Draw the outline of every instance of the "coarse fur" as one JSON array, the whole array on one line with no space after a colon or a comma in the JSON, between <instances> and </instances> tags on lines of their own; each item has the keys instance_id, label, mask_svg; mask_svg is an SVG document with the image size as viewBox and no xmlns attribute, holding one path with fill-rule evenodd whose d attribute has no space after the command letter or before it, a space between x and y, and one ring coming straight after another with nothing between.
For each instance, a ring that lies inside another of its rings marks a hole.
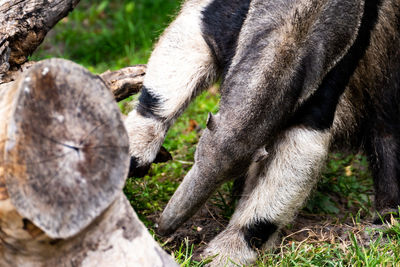
<instances>
[{"instance_id":1,"label":"coarse fur","mask_svg":"<svg viewBox=\"0 0 400 267\"><path fill-rule=\"evenodd\" d=\"M374 177L377 211L396 208L400 203L400 147L400 109L399 105L400 91L400 0L394 0L275 0L227 1L219 0L195 1L187 0L180 14L162 36L151 57L145 82L146 92L139 105L146 105L152 112L133 111L127 124L131 140L131 155L138 159L138 166L151 163L162 143L166 131L195 95L218 78L222 78L220 108L218 114L209 116L207 124L196 150L195 163L161 215L159 233L166 234L173 232L203 204L219 185L228 180L244 177L245 186L237 208L227 228L212 240L204 252L204 256L217 255L210 265L233 264L247 264L255 261L256 250L272 245L279 229L292 220L314 186L329 150L349 147L367 152ZM148 137L135 130L145 119Z\"/></svg>"},{"instance_id":2,"label":"coarse fur","mask_svg":"<svg viewBox=\"0 0 400 267\"><path fill-rule=\"evenodd\" d=\"M217 79L218 73L217 67L213 59L211 50L204 39L200 28L201 20L201 10L212 1L210 0L200 0L196 1L189 1L184 4L180 13L173 23L168 27L155 48L149 61L146 75L144 81L145 93L140 95L139 103L135 111L129 113L125 123L130 139L130 153L136 160L136 166L145 166L150 164L156 156L164 140L166 132L174 121L184 110L190 102L198 93L207 88Z\"/></svg>"}]
</instances>

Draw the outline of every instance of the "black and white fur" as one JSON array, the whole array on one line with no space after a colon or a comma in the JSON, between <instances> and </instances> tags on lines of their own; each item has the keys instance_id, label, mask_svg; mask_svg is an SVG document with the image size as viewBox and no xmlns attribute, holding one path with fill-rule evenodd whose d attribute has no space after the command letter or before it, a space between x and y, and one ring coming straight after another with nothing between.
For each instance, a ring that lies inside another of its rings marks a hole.
<instances>
[{"instance_id":1,"label":"black and white fur","mask_svg":"<svg viewBox=\"0 0 400 267\"><path fill-rule=\"evenodd\" d=\"M345 146L364 150L368 156L374 176L376 195L376 207L378 211L395 208L400 204L400 33L400 0L186 0L178 16L161 37L150 59L142 93L137 108L129 114L126 124L130 137L130 150L135 167L149 165L155 157L170 126L195 96L215 82L218 78L222 77L220 109L218 114L210 116L196 151L195 163L165 209L160 220L160 233L167 234L173 232L203 204L219 185L228 180L245 177L244 191L234 214L227 228L210 242L203 255L218 255L211 264L219 266L233 262L244 264L252 263L257 255L256 251L272 244L278 230L293 219L297 211L303 204L316 182L329 150Z\"/></svg>"}]
</instances>

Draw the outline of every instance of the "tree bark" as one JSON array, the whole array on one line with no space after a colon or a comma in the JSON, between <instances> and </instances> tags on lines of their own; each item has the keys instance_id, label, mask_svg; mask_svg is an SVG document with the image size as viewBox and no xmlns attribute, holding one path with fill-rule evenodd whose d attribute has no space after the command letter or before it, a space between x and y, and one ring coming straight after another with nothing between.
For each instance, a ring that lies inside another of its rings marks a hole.
<instances>
[{"instance_id":1,"label":"tree bark","mask_svg":"<svg viewBox=\"0 0 400 267\"><path fill-rule=\"evenodd\" d=\"M47 33L60 19L64 17L78 4L79 0L0 0L0 84L4 74L11 68L17 68L22 64L27 61L27 57L40 45Z\"/></svg>"},{"instance_id":2,"label":"tree bark","mask_svg":"<svg viewBox=\"0 0 400 267\"><path fill-rule=\"evenodd\" d=\"M136 94L140 91L143 84L144 77L146 70L146 65L137 65L128 67L115 71L107 71L99 75L101 79L105 82L112 92L116 100L116 101L120 101L132 95Z\"/></svg>"},{"instance_id":3,"label":"tree bark","mask_svg":"<svg viewBox=\"0 0 400 267\"><path fill-rule=\"evenodd\" d=\"M119 110L109 90L99 78L77 64L65 60L51 59L35 64L14 81L0 86L0 266L105 266L106 262L114 262L121 266L131 266L131 262L144 266L174 266L173 262L167 254L161 250L137 218L122 192L129 165L128 138Z\"/></svg>"}]
</instances>

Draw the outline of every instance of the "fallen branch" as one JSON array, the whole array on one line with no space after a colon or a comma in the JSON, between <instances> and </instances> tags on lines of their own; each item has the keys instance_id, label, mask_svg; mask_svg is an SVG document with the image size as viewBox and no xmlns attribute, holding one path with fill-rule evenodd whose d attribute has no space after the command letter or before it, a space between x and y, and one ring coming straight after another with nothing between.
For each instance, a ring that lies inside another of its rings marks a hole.
<instances>
[{"instance_id":1,"label":"fallen branch","mask_svg":"<svg viewBox=\"0 0 400 267\"><path fill-rule=\"evenodd\" d=\"M78 4L79 0L55 0L51 1L45 0L16 0L14 1L0 1L0 82L1 84L3 74L7 72L10 68L16 69L26 61L29 55L40 45L47 33L60 19L64 17Z\"/></svg>"},{"instance_id":2,"label":"fallen branch","mask_svg":"<svg viewBox=\"0 0 400 267\"><path fill-rule=\"evenodd\" d=\"M116 101L120 101L130 96L138 93L143 85L143 81L146 70L146 65L136 65L134 66L128 67L115 71L107 71L99 75L100 77L106 84L110 89L114 95Z\"/></svg>"}]
</instances>

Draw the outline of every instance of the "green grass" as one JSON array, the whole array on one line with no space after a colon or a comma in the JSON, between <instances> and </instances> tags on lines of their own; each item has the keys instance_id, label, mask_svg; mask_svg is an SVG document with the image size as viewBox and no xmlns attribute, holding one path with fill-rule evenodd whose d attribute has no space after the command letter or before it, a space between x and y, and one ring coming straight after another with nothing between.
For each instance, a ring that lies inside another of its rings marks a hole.
<instances>
[{"instance_id":1,"label":"green grass","mask_svg":"<svg viewBox=\"0 0 400 267\"><path fill-rule=\"evenodd\" d=\"M360 244L359 238L354 233L348 233L351 239L351 243L339 243L343 246L338 246L338 243L330 244L326 242L310 244L306 242L294 242L288 245L282 246L279 250L274 253L266 254L257 261L257 266L345 266L396 266L399 262L400 244L398 235L393 238L378 232L379 235L377 239L373 241L367 246ZM388 242L381 243L383 238L389 238Z\"/></svg>"},{"instance_id":2,"label":"green grass","mask_svg":"<svg viewBox=\"0 0 400 267\"><path fill-rule=\"evenodd\" d=\"M96 72L102 72L108 69L118 69L130 65L142 63L146 63L154 42L173 18L171 14L175 14L179 8L180 1L172 0L153 0L149 1L141 0L136 1L128 0L119 1L103 0L97 1L81 0L76 9L66 18L56 25L52 34L31 58L33 60L56 56L73 60Z\"/></svg>"},{"instance_id":3,"label":"green grass","mask_svg":"<svg viewBox=\"0 0 400 267\"><path fill-rule=\"evenodd\" d=\"M366 229L363 225L365 218L372 216L372 182L365 157L358 155L331 154L318 185L301 214L316 216L317 226L329 219L329 227L348 229L340 235L335 235L333 240L318 238L307 238L299 240L291 236L284 238L277 250L269 251L260 256L256 266L393 266L399 264L400 252L400 226L396 221L382 229ZM146 63L154 43L164 28L173 18L179 8L180 1L172 0L156 0L118 1L102 0L94 1L82 0L76 9L65 19L58 24L40 48L30 59L37 60L52 57L63 57L74 61L83 65L93 72L102 72L108 69L117 69L133 64ZM193 163L193 157L197 142L204 128L208 112L217 112L218 108L219 95L205 92L197 98L169 131L164 146L172 153L174 160L163 164L153 165L148 175L142 179L128 179L124 191L139 216L154 234L154 218L163 208ZM193 251L200 245L183 239L181 246L172 251L175 258L182 266L200 266L204 264L192 260ZM228 218L233 213L233 207L229 203L228 196L233 183L226 183L213 198L212 204L222 209L224 218ZM121 110L126 113L130 110L126 100L120 103ZM364 242L362 237L365 233L370 234L372 242L368 243ZM135 96L127 101L134 101Z\"/></svg>"},{"instance_id":4,"label":"green grass","mask_svg":"<svg viewBox=\"0 0 400 267\"><path fill-rule=\"evenodd\" d=\"M366 157L359 155L344 155L338 154L331 154L316 190L312 195L305 208L308 211L314 213L325 213L337 215L343 211L339 206L344 206L348 210L352 210L361 208L363 215L371 215L372 202L370 197L373 195L372 186L372 179L368 167Z\"/></svg>"}]
</instances>

